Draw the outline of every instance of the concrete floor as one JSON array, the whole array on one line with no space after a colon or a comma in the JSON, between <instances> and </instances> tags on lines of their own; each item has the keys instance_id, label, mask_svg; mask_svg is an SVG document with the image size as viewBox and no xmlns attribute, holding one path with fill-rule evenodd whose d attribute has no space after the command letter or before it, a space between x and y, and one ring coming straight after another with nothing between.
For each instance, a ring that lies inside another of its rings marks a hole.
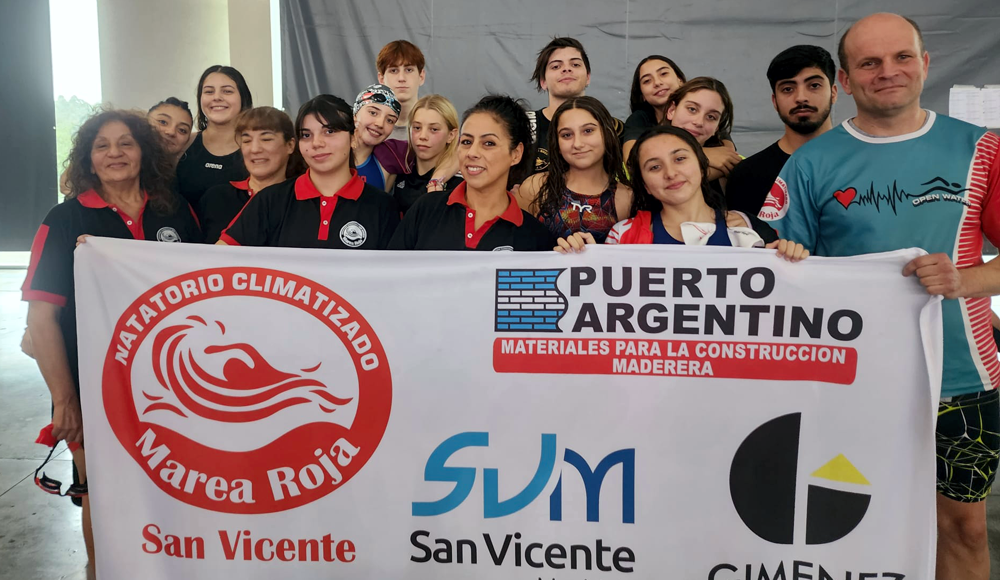
<instances>
[{"instance_id":1,"label":"concrete floor","mask_svg":"<svg viewBox=\"0 0 1000 580\"><path fill-rule=\"evenodd\" d=\"M39 430L50 421L50 398L35 363L20 352L19 344L26 313L26 304L21 302L19 288L24 278L25 270L0 270L0 399L3 403L0 407L0 580L65 579L84 580L86 557L81 531L80 509L72 505L69 499L48 495L36 487L33 481L33 472L47 454L46 448L33 442ZM49 476L64 482L71 480L71 460L64 444L60 444L59 455L44 469Z\"/></svg>"},{"instance_id":2,"label":"concrete floor","mask_svg":"<svg viewBox=\"0 0 1000 580\"><path fill-rule=\"evenodd\" d=\"M47 449L33 442L38 432L50 420L50 398L34 361L22 354L19 348L27 307L20 299L19 289L26 273L20 269L0 269L0 401L4 402L0 408L0 580L62 579L85 580L86 555L81 534L80 510L67 499L42 493L33 482L33 472L47 453ZM1000 580L1000 485L996 485L993 497L988 500L988 511L993 579ZM71 478L71 458L62 443L57 455L44 471L54 478L67 483Z\"/></svg>"}]
</instances>

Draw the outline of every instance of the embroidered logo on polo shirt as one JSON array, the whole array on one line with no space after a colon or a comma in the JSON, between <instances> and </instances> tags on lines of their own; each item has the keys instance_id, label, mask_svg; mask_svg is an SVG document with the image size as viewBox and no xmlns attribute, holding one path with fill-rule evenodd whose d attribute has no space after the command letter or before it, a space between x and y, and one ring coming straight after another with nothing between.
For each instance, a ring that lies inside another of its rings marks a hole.
<instances>
[{"instance_id":1,"label":"embroidered logo on polo shirt","mask_svg":"<svg viewBox=\"0 0 1000 580\"><path fill-rule=\"evenodd\" d=\"M180 242L181 240L178 232L172 227L163 227L158 230L156 236L157 241L164 242Z\"/></svg>"},{"instance_id":2,"label":"embroidered logo on polo shirt","mask_svg":"<svg viewBox=\"0 0 1000 580\"><path fill-rule=\"evenodd\" d=\"M364 244L367 238L367 233L364 227L359 223L355 221L351 221L344 225L340 232L340 238L343 243L348 246L354 248L358 247Z\"/></svg>"}]
</instances>

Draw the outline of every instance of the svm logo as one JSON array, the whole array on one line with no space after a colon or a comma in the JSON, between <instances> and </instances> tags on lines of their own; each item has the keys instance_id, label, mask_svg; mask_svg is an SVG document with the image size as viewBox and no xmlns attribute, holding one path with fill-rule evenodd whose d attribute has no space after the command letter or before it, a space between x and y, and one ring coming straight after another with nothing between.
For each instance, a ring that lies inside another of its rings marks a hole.
<instances>
[{"instance_id":1,"label":"svm logo","mask_svg":"<svg viewBox=\"0 0 1000 580\"><path fill-rule=\"evenodd\" d=\"M730 471L730 488L734 506L746 526L762 539L775 544L793 544L794 540L801 413L793 413L770 420L753 431L742 443L735 454ZM834 482L839 489L832 489L819 481L808 483L805 525L805 541L807 545L826 544L842 539L859 525L867 512L871 498L868 490L870 483L850 462L844 455L838 455L812 473L812 479Z\"/></svg>"},{"instance_id":2,"label":"svm logo","mask_svg":"<svg viewBox=\"0 0 1000 580\"><path fill-rule=\"evenodd\" d=\"M540 459L534 475L524 489L508 499L499 499L499 469L482 467L483 485L483 518L498 518L510 515L524 509L539 497L554 476L559 478L549 497L549 520L562 522L562 470L556 473L557 449L555 434L542 434ZM424 470L425 482L454 482L453 490L440 500L428 502L412 502L412 516L438 516L454 510L466 500L472 491L477 475L477 467L454 467L445 465L455 453L468 447L489 447L489 434L485 432L464 432L448 438L431 453ZM634 524L635 518L635 448L618 450L606 456L593 468L581 454L566 448L563 457L563 462L574 468L583 480L586 496L586 517L588 522L600 522L599 507L602 487L609 470L616 465L622 466L622 506L621 521L625 524Z\"/></svg>"}]
</instances>

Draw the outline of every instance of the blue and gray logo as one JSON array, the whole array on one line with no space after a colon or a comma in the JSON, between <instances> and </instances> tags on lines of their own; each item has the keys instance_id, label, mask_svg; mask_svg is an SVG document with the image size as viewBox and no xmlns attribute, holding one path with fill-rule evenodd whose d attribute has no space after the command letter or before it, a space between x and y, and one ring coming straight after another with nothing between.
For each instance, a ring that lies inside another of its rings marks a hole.
<instances>
[{"instance_id":1,"label":"blue and gray logo","mask_svg":"<svg viewBox=\"0 0 1000 580\"><path fill-rule=\"evenodd\" d=\"M567 310L567 298L557 289L556 280L565 269L552 270L497 270L496 295L496 321L495 330L500 331L529 331L560 332L558 322Z\"/></svg>"}]
</instances>

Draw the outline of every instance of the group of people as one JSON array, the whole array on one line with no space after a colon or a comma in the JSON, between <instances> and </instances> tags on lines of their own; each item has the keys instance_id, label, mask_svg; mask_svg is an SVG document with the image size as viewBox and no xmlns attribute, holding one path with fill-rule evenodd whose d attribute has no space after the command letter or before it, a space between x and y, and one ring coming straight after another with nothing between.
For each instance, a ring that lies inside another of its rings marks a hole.
<instances>
[{"instance_id":1,"label":"group of people","mask_svg":"<svg viewBox=\"0 0 1000 580\"><path fill-rule=\"evenodd\" d=\"M770 248L792 262L812 255L843 256L917 246L929 251L903 271L945 300L945 366L938 424L938 579L987 579L985 503L1000 457L1000 402L997 397L996 346L982 339L990 327L988 296L1000 293L1000 267L981 263L982 235L1000 242L1000 143L994 134L921 108L920 97L930 61L917 23L897 15L875 14L855 23L841 37L837 64L823 47L799 45L780 52L766 69L774 107L786 130L775 144L744 160L733 141L734 102L721 80L703 76L689 79L672 59L654 54L639 61L632 80L627 120L616 120L598 99L584 95L592 74L587 52L576 38L555 38L541 50L531 79L548 96L547 107L532 111L508 95L486 95L461 115L445 96L418 94L427 74L422 51L405 39L388 43L376 57L377 82L361 91L352 103L326 93L303 103L294 119L273 107L254 107L244 76L230 66L210 66L197 82L196 117L185 102L172 97L153 106L146 116L119 110L100 111L82 125L74 141L64 181L66 200L51 210L36 234L22 296L30 302L24 346L36 359L53 398L53 437L82 443L72 251L90 235L157 241L339 249L540 251L578 252L590 244L664 244ZM843 90L856 99L858 116L833 129L829 113L838 96L837 75ZM88 551L92 558L83 448L75 451L75 489L83 504ZM934 175L960 203L910 203L922 187L930 193Z\"/></svg>"}]
</instances>

